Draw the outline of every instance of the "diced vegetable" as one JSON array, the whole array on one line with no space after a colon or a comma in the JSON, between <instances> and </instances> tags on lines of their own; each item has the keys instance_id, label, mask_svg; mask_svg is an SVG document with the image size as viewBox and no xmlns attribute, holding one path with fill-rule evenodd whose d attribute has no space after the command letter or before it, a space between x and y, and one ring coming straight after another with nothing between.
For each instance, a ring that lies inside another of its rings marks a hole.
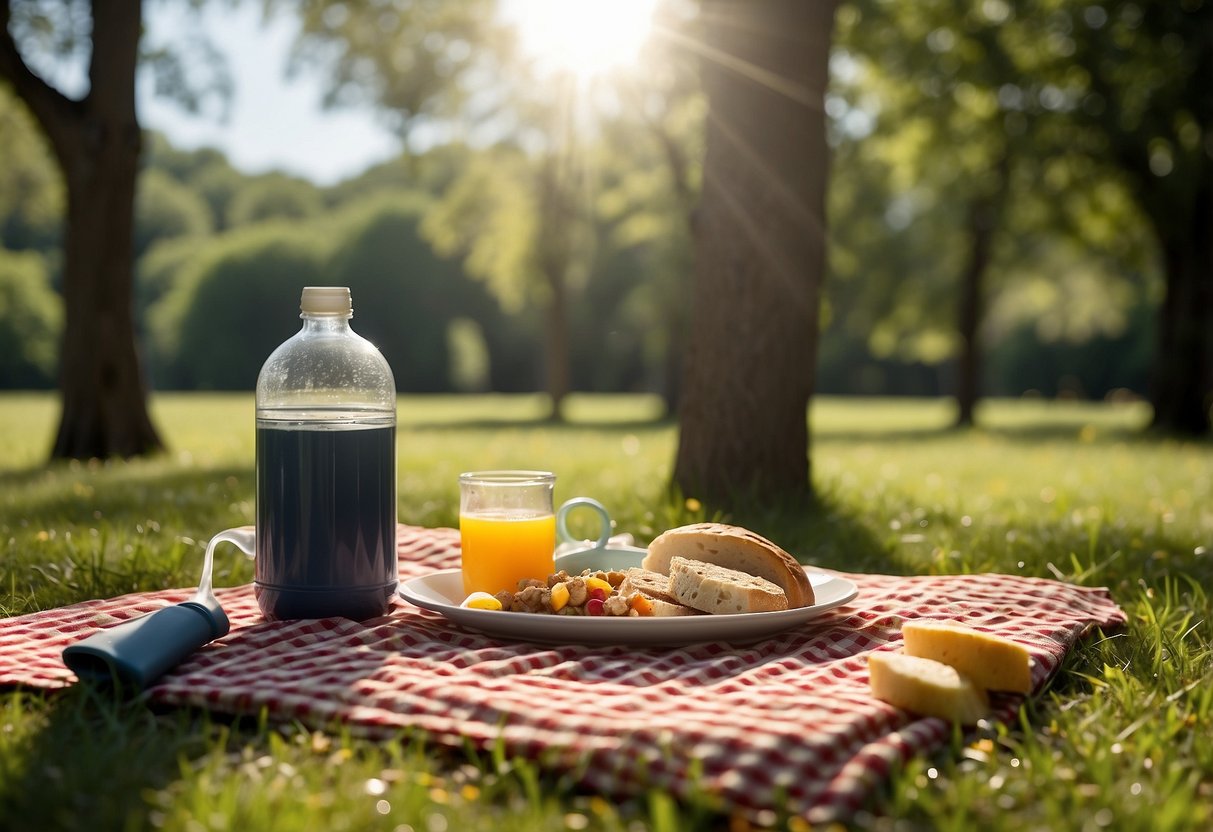
<instances>
[{"instance_id":1,"label":"diced vegetable","mask_svg":"<svg viewBox=\"0 0 1213 832\"><path fill-rule=\"evenodd\" d=\"M569 600L570 594L566 584L562 582L557 582L551 588L551 603L553 612L558 612L565 607Z\"/></svg>"},{"instance_id":2,"label":"diced vegetable","mask_svg":"<svg viewBox=\"0 0 1213 832\"><path fill-rule=\"evenodd\" d=\"M610 595L614 588L608 581L595 577L587 577L584 579L587 587L591 592L591 598L593 589L598 589L602 591L604 598Z\"/></svg>"},{"instance_id":3,"label":"diced vegetable","mask_svg":"<svg viewBox=\"0 0 1213 832\"><path fill-rule=\"evenodd\" d=\"M637 593L632 598L629 605L632 610L636 611L639 616L652 616L654 612L652 602L644 596Z\"/></svg>"}]
</instances>

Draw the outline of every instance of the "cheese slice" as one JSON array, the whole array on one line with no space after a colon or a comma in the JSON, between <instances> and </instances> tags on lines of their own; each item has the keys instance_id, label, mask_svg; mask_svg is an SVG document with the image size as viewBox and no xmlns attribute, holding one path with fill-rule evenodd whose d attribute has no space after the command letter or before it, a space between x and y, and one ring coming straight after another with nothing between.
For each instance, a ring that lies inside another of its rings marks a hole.
<instances>
[{"instance_id":1,"label":"cheese slice","mask_svg":"<svg viewBox=\"0 0 1213 832\"><path fill-rule=\"evenodd\" d=\"M982 689L1029 694L1032 689L1030 653L1022 646L1005 638L978 631L957 622L923 621L906 621L902 627L905 653L912 656L927 658L952 666Z\"/></svg>"},{"instance_id":2,"label":"cheese slice","mask_svg":"<svg viewBox=\"0 0 1213 832\"><path fill-rule=\"evenodd\" d=\"M937 717L967 725L973 725L988 712L988 701L984 692L950 666L928 659L890 652L876 652L869 655L868 664L871 691L875 697L895 706L918 714Z\"/></svg>"}]
</instances>

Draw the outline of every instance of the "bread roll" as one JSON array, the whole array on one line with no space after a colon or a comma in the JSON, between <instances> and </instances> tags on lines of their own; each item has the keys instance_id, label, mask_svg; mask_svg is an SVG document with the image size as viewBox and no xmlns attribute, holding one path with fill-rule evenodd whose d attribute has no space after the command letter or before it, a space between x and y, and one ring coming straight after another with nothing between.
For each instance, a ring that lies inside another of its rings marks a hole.
<instances>
[{"instance_id":1,"label":"bread roll","mask_svg":"<svg viewBox=\"0 0 1213 832\"><path fill-rule=\"evenodd\" d=\"M804 568L788 553L770 541L744 528L716 523L700 523L676 528L665 532L653 540L641 565L643 569L669 575L671 558L678 556L714 564L764 578L778 585L785 593L790 608L810 606L814 603L813 589Z\"/></svg>"},{"instance_id":2,"label":"bread roll","mask_svg":"<svg viewBox=\"0 0 1213 832\"><path fill-rule=\"evenodd\" d=\"M778 585L761 577L713 564L674 556L670 564L669 586L671 593L678 602L712 614L732 614L786 610L789 606L786 594Z\"/></svg>"}]
</instances>

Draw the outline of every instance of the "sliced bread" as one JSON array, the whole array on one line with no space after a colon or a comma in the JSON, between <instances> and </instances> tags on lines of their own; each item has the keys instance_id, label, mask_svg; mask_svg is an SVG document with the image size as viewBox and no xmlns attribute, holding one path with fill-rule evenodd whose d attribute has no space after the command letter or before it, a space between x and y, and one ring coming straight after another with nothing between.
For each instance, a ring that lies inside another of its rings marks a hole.
<instances>
[{"instance_id":1,"label":"sliced bread","mask_svg":"<svg viewBox=\"0 0 1213 832\"><path fill-rule=\"evenodd\" d=\"M804 568L788 553L770 541L744 528L716 523L701 523L676 528L665 532L653 540L641 565L643 569L670 575L670 561L677 556L721 566L760 577L777 584L784 591L789 607L811 606L814 602L814 592Z\"/></svg>"},{"instance_id":2,"label":"sliced bread","mask_svg":"<svg viewBox=\"0 0 1213 832\"><path fill-rule=\"evenodd\" d=\"M619 587L619 593L625 597L637 592L648 600L652 608L652 615L658 617L699 615L702 611L680 604L668 591L669 581L668 576L638 568L631 568L625 571L625 576Z\"/></svg>"},{"instance_id":3,"label":"sliced bread","mask_svg":"<svg viewBox=\"0 0 1213 832\"><path fill-rule=\"evenodd\" d=\"M785 610L789 608L788 599L783 589L773 582L754 575L710 563L675 556L670 562L669 588L672 595L680 603L713 614L731 614Z\"/></svg>"}]
</instances>

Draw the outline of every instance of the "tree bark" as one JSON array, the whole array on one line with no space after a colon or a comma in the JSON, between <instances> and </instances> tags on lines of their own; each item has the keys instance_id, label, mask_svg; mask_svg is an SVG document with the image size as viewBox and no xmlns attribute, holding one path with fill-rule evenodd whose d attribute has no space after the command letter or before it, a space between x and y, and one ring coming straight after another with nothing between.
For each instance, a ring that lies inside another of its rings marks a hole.
<instances>
[{"instance_id":1,"label":"tree bark","mask_svg":"<svg viewBox=\"0 0 1213 832\"><path fill-rule=\"evenodd\" d=\"M570 390L571 382L567 284L574 219L568 193L570 175L561 156L553 155L539 172L539 187L541 222L538 261L547 291L545 318L544 345L546 385L551 404L550 420L558 421L563 418L563 402Z\"/></svg>"},{"instance_id":2,"label":"tree bark","mask_svg":"<svg viewBox=\"0 0 1213 832\"><path fill-rule=\"evenodd\" d=\"M679 420L681 429L673 481L685 493L722 509L753 501L806 500L810 493L807 412L815 368L820 285L824 267L827 160L823 106L834 3L797 0L706 0L703 73L709 108L703 191L695 238L695 288Z\"/></svg>"},{"instance_id":3,"label":"tree bark","mask_svg":"<svg viewBox=\"0 0 1213 832\"><path fill-rule=\"evenodd\" d=\"M60 360L61 417L51 456L55 458L130 457L163 447L148 414L145 388L137 356L133 315L133 234L135 189L141 148L141 132L135 111L135 74L142 21L140 0L95 0L92 9L93 26L88 95L78 102L68 99L33 75L22 60L8 31L9 3L0 6L0 70L31 109L48 138L64 175L67 193L67 220L65 228L63 290L66 313Z\"/></svg>"},{"instance_id":4,"label":"tree bark","mask_svg":"<svg viewBox=\"0 0 1213 832\"><path fill-rule=\"evenodd\" d=\"M961 276L960 297L958 308L957 331L960 343L960 352L957 363L956 398L957 407L956 428L974 425L974 412L980 396L980 382L982 359L980 340L980 330L985 308L985 279L992 257L993 240L998 226L1008 176L1009 160L1004 153L992 171L993 177L987 189L972 200L968 216L969 256Z\"/></svg>"},{"instance_id":5,"label":"tree bark","mask_svg":"<svg viewBox=\"0 0 1213 832\"><path fill-rule=\"evenodd\" d=\"M1207 180L1196 194L1186 225L1178 226L1170 218L1154 223L1163 253L1166 287L1164 300L1159 310L1158 341L1152 373L1150 397L1153 408L1152 427L1164 431L1197 436L1211 433L1210 410L1213 388L1213 182Z\"/></svg>"}]
</instances>

